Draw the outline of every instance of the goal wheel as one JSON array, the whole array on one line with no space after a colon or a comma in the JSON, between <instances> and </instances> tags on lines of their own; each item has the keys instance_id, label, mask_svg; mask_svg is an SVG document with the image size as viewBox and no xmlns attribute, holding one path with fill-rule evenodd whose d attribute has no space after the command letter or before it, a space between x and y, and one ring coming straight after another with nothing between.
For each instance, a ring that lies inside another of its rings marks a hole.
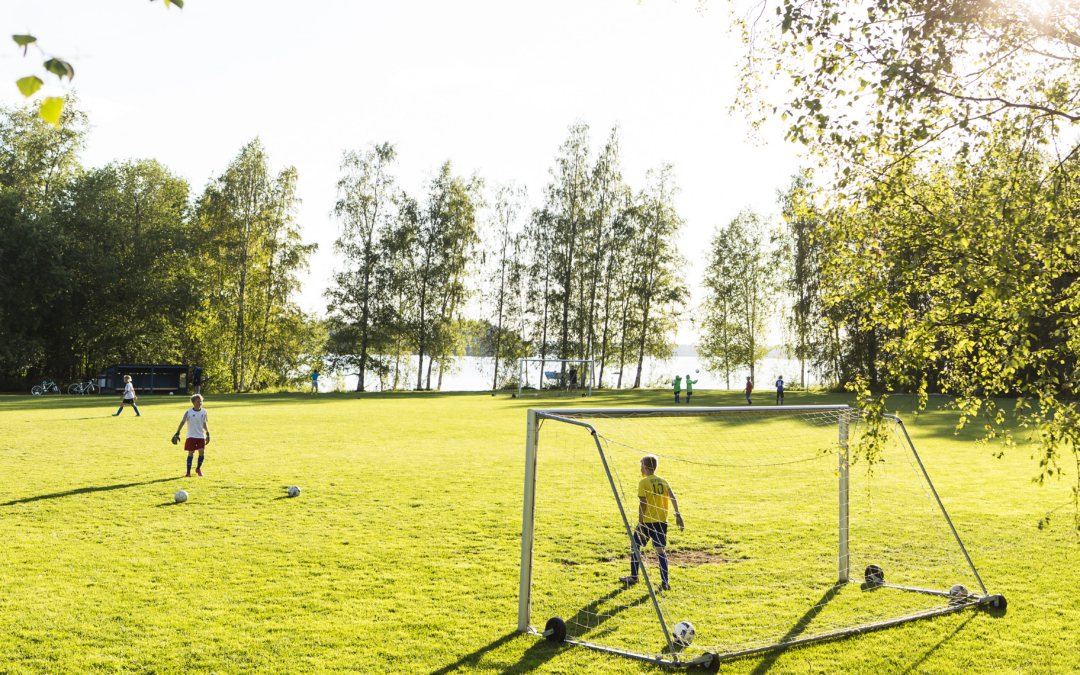
<instances>
[{"instance_id":1,"label":"goal wheel","mask_svg":"<svg viewBox=\"0 0 1080 675\"><path fill-rule=\"evenodd\" d=\"M990 596L984 604L983 602L983 607L991 611L1004 612L1007 610L1007 600L1003 595L997 594L999 595Z\"/></svg>"},{"instance_id":2,"label":"goal wheel","mask_svg":"<svg viewBox=\"0 0 1080 675\"><path fill-rule=\"evenodd\" d=\"M543 635L547 640L556 643L560 643L564 641L566 636L566 626L564 621L558 617L553 617L547 621Z\"/></svg>"},{"instance_id":3,"label":"goal wheel","mask_svg":"<svg viewBox=\"0 0 1080 675\"><path fill-rule=\"evenodd\" d=\"M866 583L875 585L882 584L885 578L883 569L879 566L875 564L871 564L865 569L864 576Z\"/></svg>"},{"instance_id":4,"label":"goal wheel","mask_svg":"<svg viewBox=\"0 0 1080 675\"><path fill-rule=\"evenodd\" d=\"M707 654L712 657L708 665L701 666L701 670L707 673L718 673L720 668L720 659L718 655L714 653Z\"/></svg>"}]
</instances>

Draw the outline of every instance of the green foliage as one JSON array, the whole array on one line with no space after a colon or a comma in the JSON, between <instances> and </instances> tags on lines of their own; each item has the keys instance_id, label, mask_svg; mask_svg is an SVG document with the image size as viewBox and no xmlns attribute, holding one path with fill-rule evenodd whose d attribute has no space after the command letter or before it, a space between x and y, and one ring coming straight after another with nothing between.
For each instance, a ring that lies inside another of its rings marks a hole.
<instances>
[{"instance_id":1,"label":"green foliage","mask_svg":"<svg viewBox=\"0 0 1080 675\"><path fill-rule=\"evenodd\" d=\"M39 90L43 84L42 80L36 76L28 76L17 80L16 83L21 93L27 98L31 96Z\"/></svg>"}]
</instances>

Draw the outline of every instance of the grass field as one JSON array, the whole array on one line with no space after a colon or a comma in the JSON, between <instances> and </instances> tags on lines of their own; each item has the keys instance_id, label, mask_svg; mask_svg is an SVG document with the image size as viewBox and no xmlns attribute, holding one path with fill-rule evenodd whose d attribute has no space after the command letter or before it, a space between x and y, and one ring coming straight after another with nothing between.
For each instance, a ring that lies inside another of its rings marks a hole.
<instances>
[{"instance_id":1,"label":"grass field","mask_svg":"<svg viewBox=\"0 0 1080 675\"><path fill-rule=\"evenodd\" d=\"M185 453L168 443L187 401L144 395L139 419L129 411L114 419L115 398L0 396L0 469L7 487L0 501L0 673L558 673L670 672L661 668L516 634L525 407L583 403L591 406L668 405L669 394L649 391L600 394L591 400L494 398L483 394L299 395L208 396L207 404L213 436L202 478L183 479ZM1049 531L1035 527L1041 515L1069 501L1069 478L1038 488L1029 481L1036 468L1022 448L998 461L968 433L955 437L948 412L928 412L914 421L900 409L943 500L991 591L1006 594L1010 608L1004 617L969 611L849 638L724 663L723 673L1066 673L1080 671L1080 654L1075 648L1080 609L1080 544L1070 532L1071 506L1060 507ZM739 405L740 393L696 391L694 405ZM844 397L788 394L788 403L844 403ZM176 506L172 496L180 487L190 491L190 502ZM287 499L284 490L293 483L304 488L300 498Z\"/></svg>"}]
</instances>

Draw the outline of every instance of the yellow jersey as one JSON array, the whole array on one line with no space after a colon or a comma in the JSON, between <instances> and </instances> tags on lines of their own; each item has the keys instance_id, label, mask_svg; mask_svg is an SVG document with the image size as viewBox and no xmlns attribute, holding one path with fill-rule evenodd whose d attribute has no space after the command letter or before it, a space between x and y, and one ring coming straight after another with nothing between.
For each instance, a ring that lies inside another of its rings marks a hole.
<instances>
[{"instance_id":1,"label":"yellow jersey","mask_svg":"<svg viewBox=\"0 0 1080 675\"><path fill-rule=\"evenodd\" d=\"M656 475L651 475L640 480L638 487L638 496L645 499L646 505L642 519L643 523L667 522L670 503L671 490L666 480Z\"/></svg>"}]
</instances>

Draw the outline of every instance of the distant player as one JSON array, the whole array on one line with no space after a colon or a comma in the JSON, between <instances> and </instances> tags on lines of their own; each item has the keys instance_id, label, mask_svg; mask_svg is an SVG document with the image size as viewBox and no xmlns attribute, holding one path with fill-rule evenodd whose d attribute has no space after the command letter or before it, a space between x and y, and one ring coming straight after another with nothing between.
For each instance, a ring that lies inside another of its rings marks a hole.
<instances>
[{"instance_id":1,"label":"distant player","mask_svg":"<svg viewBox=\"0 0 1080 675\"><path fill-rule=\"evenodd\" d=\"M118 416L122 413L124 406L129 405L134 409L136 416L141 416L136 404L137 397L135 394L130 375L125 375L123 378L125 385L122 402L118 412L112 416Z\"/></svg>"},{"instance_id":2,"label":"distant player","mask_svg":"<svg viewBox=\"0 0 1080 675\"><path fill-rule=\"evenodd\" d=\"M187 436L184 449L188 452L186 477L191 477L191 467L194 453L198 450L199 456L196 472L199 477L203 476L201 469L204 461L205 447L210 441L210 435L208 424L207 411L202 408L203 398L200 394L196 394L191 397L193 408L185 412L174 438L174 443L178 441L182 429L187 423Z\"/></svg>"},{"instance_id":3,"label":"distant player","mask_svg":"<svg viewBox=\"0 0 1080 675\"><path fill-rule=\"evenodd\" d=\"M776 382L776 391L777 405L783 405L784 401L784 381L781 375Z\"/></svg>"},{"instance_id":4,"label":"distant player","mask_svg":"<svg viewBox=\"0 0 1080 675\"><path fill-rule=\"evenodd\" d=\"M197 363L192 373L193 383L193 394L201 394L201 390L203 370Z\"/></svg>"},{"instance_id":5,"label":"distant player","mask_svg":"<svg viewBox=\"0 0 1080 675\"><path fill-rule=\"evenodd\" d=\"M747 377L745 389L745 394L748 405L752 405L751 395L753 390L753 383L750 377Z\"/></svg>"},{"instance_id":6,"label":"distant player","mask_svg":"<svg viewBox=\"0 0 1080 675\"><path fill-rule=\"evenodd\" d=\"M680 512L678 503L667 481L655 474L658 464L658 458L651 454L640 459L640 466L642 478L638 486L639 505L638 514L638 523L633 536L638 546L631 545L631 575L620 578L620 582L629 585L638 584L638 550L646 545L651 541L657 554L661 573L661 583L660 590L670 590L668 560L666 554L668 515L671 509L674 509L677 524L680 530L684 529L684 522Z\"/></svg>"},{"instance_id":7,"label":"distant player","mask_svg":"<svg viewBox=\"0 0 1080 675\"><path fill-rule=\"evenodd\" d=\"M689 404L693 391L693 384L697 384L697 380L692 380L690 375L688 374L685 379L686 389L686 403Z\"/></svg>"},{"instance_id":8,"label":"distant player","mask_svg":"<svg viewBox=\"0 0 1080 675\"><path fill-rule=\"evenodd\" d=\"M675 400L676 404L680 402L680 397L682 381L682 376L677 375L673 381Z\"/></svg>"},{"instance_id":9,"label":"distant player","mask_svg":"<svg viewBox=\"0 0 1080 675\"><path fill-rule=\"evenodd\" d=\"M569 373L569 387L575 391L577 390L578 384L578 374L577 370L575 366L571 366Z\"/></svg>"},{"instance_id":10,"label":"distant player","mask_svg":"<svg viewBox=\"0 0 1080 675\"><path fill-rule=\"evenodd\" d=\"M316 370L311 373L311 394L318 394L318 382L319 372Z\"/></svg>"}]
</instances>

